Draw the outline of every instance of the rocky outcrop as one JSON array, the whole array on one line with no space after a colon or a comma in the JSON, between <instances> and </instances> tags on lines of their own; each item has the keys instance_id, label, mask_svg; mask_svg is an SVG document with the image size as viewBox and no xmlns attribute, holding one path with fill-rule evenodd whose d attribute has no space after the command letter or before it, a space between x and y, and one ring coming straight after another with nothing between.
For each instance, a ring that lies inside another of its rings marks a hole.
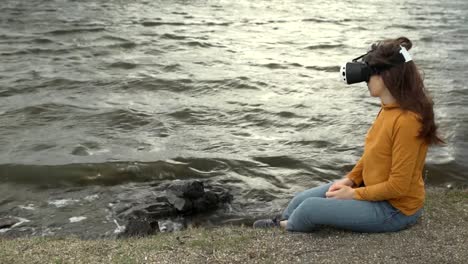
<instances>
[{"instance_id":1,"label":"rocky outcrop","mask_svg":"<svg viewBox=\"0 0 468 264\"><path fill-rule=\"evenodd\" d=\"M0 218L0 229L9 228L21 221L17 219L9 217L5 217L7 218Z\"/></svg>"},{"instance_id":2,"label":"rocky outcrop","mask_svg":"<svg viewBox=\"0 0 468 264\"><path fill-rule=\"evenodd\" d=\"M158 195L146 198L139 203L118 213L118 219L122 221L125 225L124 231L119 234L118 237L141 236L149 235L158 232L165 232L177 230L185 227L187 218L193 215L201 214L205 214L217 209L232 201L232 195L226 190L219 186L211 186L199 181L182 181L178 180L171 183L155 187L154 193Z\"/></svg>"}]
</instances>

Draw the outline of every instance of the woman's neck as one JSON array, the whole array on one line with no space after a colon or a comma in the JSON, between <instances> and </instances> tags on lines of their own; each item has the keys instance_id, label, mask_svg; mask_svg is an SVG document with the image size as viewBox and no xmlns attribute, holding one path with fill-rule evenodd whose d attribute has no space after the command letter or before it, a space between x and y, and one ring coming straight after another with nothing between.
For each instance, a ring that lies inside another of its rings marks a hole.
<instances>
[{"instance_id":1,"label":"woman's neck","mask_svg":"<svg viewBox=\"0 0 468 264\"><path fill-rule=\"evenodd\" d=\"M389 89L385 89L385 90L381 96L379 96L381 100L382 104L390 104L397 103L397 100L392 96L388 90Z\"/></svg>"}]
</instances>

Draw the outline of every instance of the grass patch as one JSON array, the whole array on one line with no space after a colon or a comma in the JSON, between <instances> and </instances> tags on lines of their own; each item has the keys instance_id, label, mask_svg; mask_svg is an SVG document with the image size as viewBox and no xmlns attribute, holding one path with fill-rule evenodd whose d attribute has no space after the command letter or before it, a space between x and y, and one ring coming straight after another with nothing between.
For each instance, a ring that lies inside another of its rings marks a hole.
<instances>
[{"instance_id":1,"label":"grass patch","mask_svg":"<svg viewBox=\"0 0 468 264\"><path fill-rule=\"evenodd\" d=\"M82 240L75 237L55 238L44 238L38 237L10 239L0 239L0 263L308 263L312 262L327 263L357 262L362 263L464 263L468 257L466 247L468 235L468 190L448 190L440 188L433 188L428 191L425 212L417 225L401 232L380 234L362 234L326 228L310 234L291 233L276 229L264 230L255 230L248 227L230 226L209 229L197 228L188 229L180 232L159 234L150 237L115 240L110 239ZM345 262L342 256L346 256Z\"/></svg>"}]
</instances>

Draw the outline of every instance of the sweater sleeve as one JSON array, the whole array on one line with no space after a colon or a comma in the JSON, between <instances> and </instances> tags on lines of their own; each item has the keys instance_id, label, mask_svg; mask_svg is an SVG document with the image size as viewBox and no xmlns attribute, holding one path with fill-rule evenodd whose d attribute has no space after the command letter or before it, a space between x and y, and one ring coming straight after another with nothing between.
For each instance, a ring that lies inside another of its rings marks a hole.
<instances>
[{"instance_id":1,"label":"sweater sleeve","mask_svg":"<svg viewBox=\"0 0 468 264\"><path fill-rule=\"evenodd\" d=\"M362 172L363 170L363 166L362 157L361 157L354 167L346 176L349 179L354 182L354 186L360 186L363 180Z\"/></svg>"},{"instance_id":2,"label":"sweater sleeve","mask_svg":"<svg viewBox=\"0 0 468 264\"><path fill-rule=\"evenodd\" d=\"M412 178L413 173L417 162L417 158L424 139L418 138L418 136L421 125L415 114L405 113L396 120L392 137L393 146L392 147L392 161L391 168L388 180L374 185L359 188L355 189L355 193L354 198L359 200L378 201L386 200L403 196L408 192Z\"/></svg>"}]
</instances>

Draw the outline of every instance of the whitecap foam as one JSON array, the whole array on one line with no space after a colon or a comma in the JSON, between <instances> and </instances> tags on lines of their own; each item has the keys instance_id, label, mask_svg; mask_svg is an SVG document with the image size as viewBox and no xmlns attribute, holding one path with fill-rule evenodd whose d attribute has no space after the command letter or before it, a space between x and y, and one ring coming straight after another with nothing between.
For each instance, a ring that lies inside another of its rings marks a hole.
<instances>
[{"instance_id":1,"label":"whitecap foam","mask_svg":"<svg viewBox=\"0 0 468 264\"><path fill-rule=\"evenodd\" d=\"M84 196L84 200L88 201L89 202L93 201L99 198L99 195L95 194L93 195L89 195L85 197Z\"/></svg>"},{"instance_id":2,"label":"whitecap foam","mask_svg":"<svg viewBox=\"0 0 468 264\"><path fill-rule=\"evenodd\" d=\"M115 230L114 229L114 234L119 234L123 232L124 232L126 227L121 225L119 225L119 224L114 218L113 221L116 225L117 226Z\"/></svg>"},{"instance_id":3,"label":"whitecap foam","mask_svg":"<svg viewBox=\"0 0 468 264\"><path fill-rule=\"evenodd\" d=\"M0 229L0 233L4 233L24 223L29 222L31 221L29 220L24 218L18 217L13 217L19 220L19 222L17 222L17 223L13 225L9 228Z\"/></svg>"},{"instance_id":4,"label":"whitecap foam","mask_svg":"<svg viewBox=\"0 0 468 264\"><path fill-rule=\"evenodd\" d=\"M56 200L48 201L49 206L50 205L53 205L57 207L57 208L61 208L72 204L77 202L80 200L70 199L58 199L60 200Z\"/></svg>"},{"instance_id":5,"label":"whitecap foam","mask_svg":"<svg viewBox=\"0 0 468 264\"><path fill-rule=\"evenodd\" d=\"M69 218L70 223L74 223L82 221L88 218L83 216L79 216L77 217L73 217Z\"/></svg>"},{"instance_id":6,"label":"whitecap foam","mask_svg":"<svg viewBox=\"0 0 468 264\"><path fill-rule=\"evenodd\" d=\"M181 165L187 165L190 163L182 162L170 159L167 159L163 161L170 164Z\"/></svg>"},{"instance_id":7,"label":"whitecap foam","mask_svg":"<svg viewBox=\"0 0 468 264\"><path fill-rule=\"evenodd\" d=\"M29 204L25 205L21 205L17 206L21 209L28 210L34 210L36 209L34 204Z\"/></svg>"}]
</instances>

